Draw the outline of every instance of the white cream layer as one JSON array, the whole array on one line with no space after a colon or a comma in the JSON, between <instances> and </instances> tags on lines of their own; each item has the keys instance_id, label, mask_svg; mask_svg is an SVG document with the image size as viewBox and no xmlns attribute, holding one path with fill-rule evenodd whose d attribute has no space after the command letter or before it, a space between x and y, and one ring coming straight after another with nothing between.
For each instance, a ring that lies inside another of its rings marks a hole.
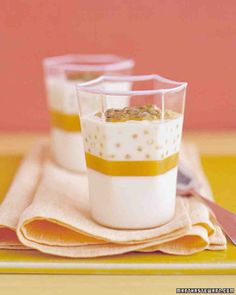
<instances>
[{"instance_id":1,"label":"white cream layer","mask_svg":"<svg viewBox=\"0 0 236 295\"><path fill-rule=\"evenodd\" d=\"M88 169L91 213L94 219L99 223L109 227L133 229L149 228L161 225L169 221L174 215L175 210L176 186L177 168L174 168L166 173L158 176L132 177L109 176L93 170Z\"/></svg>"},{"instance_id":2,"label":"white cream layer","mask_svg":"<svg viewBox=\"0 0 236 295\"><path fill-rule=\"evenodd\" d=\"M81 118L82 128L84 140L85 151L94 155L108 160L119 161L134 161L161 160L179 152L181 139L183 116L179 115L177 118L168 120L148 121L107 122L95 116L86 116Z\"/></svg>"},{"instance_id":3,"label":"white cream layer","mask_svg":"<svg viewBox=\"0 0 236 295\"><path fill-rule=\"evenodd\" d=\"M83 81L77 81L79 80L73 81L69 81L62 78L57 78L50 77L46 78L46 84L48 99L49 108L55 110L68 114L78 114L78 103L77 101L75 85Z\"/></svg>"},{"instance_id":4,"label":"white cream layer","mask_svg":"<svg viewBox=\"0 0 236 295\"><path fill-rule=\"evenodd\" d=\"M82 135L80 132L69 132L56 128L52 128L51 133L51 144L54 158L57 163L64 168L77 172L86 172L86 167Z\"/></svg>"},{"instance_id":5,"label":"white cream layer","mask_svg":"<svg viewBox=\"0 0 236 295\"><path fill-rule=\"evenodd\" d=\"M50 109L56 110L68 114L78 114L79 109L78 106L78 99L76 93L76 84L83 82L84 81L78 80L71 81L63 78L48 77L46 80L46 85L48 98L48 102ZM104 102L106 105L106 107L110 107L121 108L127 106L129 102L129 98L126 96L119 96L113 97L109 96ZM129 90L132 83L123 82L115 83L111 83L107 82L103 87L112 90ZM85 94L91 97L94 101L96 107L96 99L93 94ZM84 103L86 105L86 97Z\"/></svg>"}]
</instances>

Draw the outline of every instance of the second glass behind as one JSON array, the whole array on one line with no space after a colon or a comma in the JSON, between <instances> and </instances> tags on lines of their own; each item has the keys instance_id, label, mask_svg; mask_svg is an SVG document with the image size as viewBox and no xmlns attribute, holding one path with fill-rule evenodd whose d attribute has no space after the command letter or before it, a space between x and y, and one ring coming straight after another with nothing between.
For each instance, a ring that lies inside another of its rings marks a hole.
<instances>
[{"instance_id":1,"label":"second glass behind","mask_svg":"<svg viewBox=\"0 0 236 295\"><path fill-rule=\"evenodd\" d=\"M137 229L154 227L166 223L174 216L175 210L177 167L181 139L186 89L188 83L172 81L157 75L150 75L146 76L140 76L118 77L104 76L89 82L77 85L80 114L88 174L91 211L93 217L97 222L110 227L126 229ZM127 83L131 89L127 90L117 87L121 83Z\"/></svg>"},{"instance_id":2,"label":"second glass behind","mask_svg":"<svg viewBox=\"0 0 236 295\"><path fill-rule=\"evenodd\" d=\"M68 55L46 58L43 62L45 73L45 80L47 92L49 109L51 121L51 145L54 158L57 163L64 168L77 172L85 172L86 168L81 131L80 120L78 116L78 106L76 96L75 85L78 83L88 81L104 74L113 75L129 75L134 65L134 61L113 55L93 55L73 54ZM117 85L119 89L123 87L122 85Z\"/></svg>"}]
</instances>

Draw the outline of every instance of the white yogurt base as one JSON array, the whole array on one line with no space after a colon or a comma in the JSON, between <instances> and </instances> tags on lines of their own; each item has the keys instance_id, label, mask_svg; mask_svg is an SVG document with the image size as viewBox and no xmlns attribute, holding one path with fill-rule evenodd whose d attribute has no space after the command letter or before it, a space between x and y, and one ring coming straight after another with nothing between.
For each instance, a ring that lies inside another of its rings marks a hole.
<instances>
[{"instance_id":1,"label":"white yogurt base","mask_svg":"<svg viewBox=\"0 0 236 295\"><path fill-rule=\"evenodd\" d=\"M157 226L167 222L174 216L175 207L177 166L163 174L154 176L110 176L88 168L91 211L93 217L97 222L110 227L131 229L146 228ZM183 120L183 116L181 115L174 119L159 121L141 121L115 122L104 122L104 120L90 115L81 118L85 151L100 158L111 161L139 161L162 160L179 152Z\"/></svg>"},{"instance_id":2,"label":"white yogurt base","mask_svg":"<svg viewBox=\"0 0 236 295\"><path fill-rule=\"evenodd\" d=\"M61 166L69 170L77 172L86 172L86 166L84 153L83 144L82 134L79 132L69 132L56 128L52 128L51 133L51 144L54 160Z\"/></svg>"},{"instance_id":3,"label":"white yogurt base","mask_svg":"<svg viewBox=\"0 0 236 295\"><path fill-rule=\"evenodd\" d=\"M117 228L140 229L145 228L149 228L161 225L169 221L174 216L175 210L176 186L177 168L174 168L162 175L154 176L144 176L134 177L108 176L88 168L89 187L91 214L95 221L106 226Z\"/></svg>"}]
</instances>

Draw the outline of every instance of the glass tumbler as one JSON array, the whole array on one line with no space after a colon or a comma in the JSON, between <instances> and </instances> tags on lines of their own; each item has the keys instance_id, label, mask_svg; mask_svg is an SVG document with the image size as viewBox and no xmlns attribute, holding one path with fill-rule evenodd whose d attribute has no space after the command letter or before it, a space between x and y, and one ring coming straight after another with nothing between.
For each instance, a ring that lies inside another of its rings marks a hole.
<instances>
[{"instance_id":1,"label":"glass tumbler","mask_svg":"<svg viewBox=\"0 0 236 295\"><path fill-rule=\"evenodd\" d=\"M77 104L75 85L78 83L88 81L104 74L113 75L129 75L134 65L134 61L130 59L126 59L118 56L110 55L94 55L73 54L69 55L60 56L43 59L43 63L45 75L45 80L51 124L51 144L53 156L56 162L64 168L77 172L85 172L86 170L81 131L80 120L78 116L78 102Z\"/></svg>"},{"instance_id":2,"label":"glass tumbler","mask_svg":"<svg viewBox=\"0 0 236 295\"><path fill-rule=\"evenodd\" d=\"M148 75L146 76L136 76L120 77L104 76L89 82L77 85L77 92L88 175L91 213L93 218L99 223L109 227L124 229L143 229L162 225L174 217L175 210L177 169L184 114L185 96L187 83L169 80L158 75ZM129 90L117 89L116 85L122 82L129 84ZM123 107L118 107L116 102L123 98Z\"/></svg>"}]
</instances>

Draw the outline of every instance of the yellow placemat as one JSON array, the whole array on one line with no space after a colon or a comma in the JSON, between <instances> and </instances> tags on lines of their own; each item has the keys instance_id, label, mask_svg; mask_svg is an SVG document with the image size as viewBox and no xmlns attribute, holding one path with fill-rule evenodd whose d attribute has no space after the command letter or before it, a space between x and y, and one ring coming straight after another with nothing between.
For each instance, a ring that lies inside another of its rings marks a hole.
<instances>
[{"instance_id":1,"label":"yellow placemat","mask_svg":"<svg viewBox=\"0 0 236 295\"><path fill-rule=\"evenodd\" d=\"M15 174L17 168L21 161L23 157L22 155L0 155L0 204L5 196L8 189Z\"/></svg>"},{"instance_id":2,"label":"yellow placemat","mask_svg":"<svg viewBox=\"0 0 236 295\"><path fill-rule=\"evenodd\" d=\"M140 254L136 253L106 258L84 259L69 259L46 255L40 253L32 250L0 250L0 272L23 273L76 273L91 274L91 273L124 274L214 274L218 273L225 274L236 274L236 248L230 242L226 251L206 251L186 257L160 254ZM216 198L219 203L232 211L236 212L236 204L234 196L236 195L236 175L235 171L236 163L236 156L225 156L223 157L213 156L211 157L202 157L204 168L212 186ZM9 186L15 172L22 156L0 155L0 203L3 198Z\"/></svg>"}]
</instances>

